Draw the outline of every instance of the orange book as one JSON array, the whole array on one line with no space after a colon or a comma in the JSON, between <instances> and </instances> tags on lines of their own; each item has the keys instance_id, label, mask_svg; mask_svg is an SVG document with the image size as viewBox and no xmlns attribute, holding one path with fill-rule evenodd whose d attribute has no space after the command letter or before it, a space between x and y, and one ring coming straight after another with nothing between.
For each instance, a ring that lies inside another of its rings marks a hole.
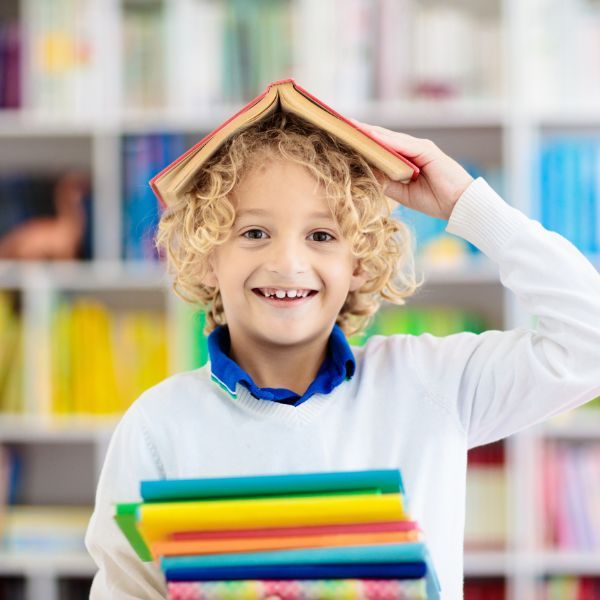
<instances>
[{"instance_id":1,"label":"orange book","mask_svg":"<svg viewBox=\"0 0 600 600\"><path fill-rule=\"evenodd\" d=\"M210 540L193 540L181 541L161 540L149 544L154 559L163 556L211 554L216 554L236 552L247 552L269 550L276 550L338 546L368 545L382 543L414 542L420 540L420 530L415 529L411 531L358 534L325 535L269 538L249 538Z\"/></svg>"}]
</instances>

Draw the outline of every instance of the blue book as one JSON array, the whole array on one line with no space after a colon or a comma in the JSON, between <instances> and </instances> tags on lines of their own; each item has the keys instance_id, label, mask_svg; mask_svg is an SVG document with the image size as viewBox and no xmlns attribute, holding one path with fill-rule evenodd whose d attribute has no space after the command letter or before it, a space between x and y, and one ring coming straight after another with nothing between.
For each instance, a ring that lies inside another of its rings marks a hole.
<instances>
[{"instance_id":1,"label":"blue book","mask_svg":"<svg viewBox=\"0 0 600 600\"><path fill-rule=\"evenodd\" d=\"M563 235L573 243L578 248L580 244L578 228L579 222L577 215L579 198L577 189L578 185L578 151L576 143L573 139L568 139L563 142L563 198L564 216Z\"/></svg>"},{"instance_id":2,"label":"blue book","mask_svg":"<svg viewBox=\"0 0 600 600\"><path fill-rule=\"evenodd\" d=\"M561 225L564 221L563 216L562 202L563 198L563 190L561 187L562 171L561 173L562 157L561 148L557 142L552 142L547 145L546 162L547 167L545 183L542 189L545 194L541 199L544 207L545 220L544 225L547 229L563 234L565 233Z\"/></svg>"},{"instance_id":3,"label":"blue book","mask_svg":"<svg viewBox=\"0 0 600 600\"><path fill-rule=\"evenodd\" d=\"M593 183L592 182L594 193L593 199L594 207L594 227L593 225L595 236L592 251L595 255L600 255L600 142L596 142L595 147L594 166L595 164L594 171L595 175Z\"/></svg>"},{"instance_id":4,"label":"blue book","mask_svg":"<svg viewBox=\"0 0 600 600\"><path fill-rule=\"evenodd\" d=\"M581 234L580 238L581 242L580 250L588 255L597 252L596 239L596 192L596 156L598 144L595 140L588 140L584 139L581 143L580 154L580 166L579 170L581 182L581 192L579 218Z\"/></svg>"},{"instance_id":5,"label":"blue book","mask_svg":"<svg viewBox=\"0 0 600 600\"><path fill-rule=\"evenodd\" d=\"M166 570L180 568L194 568L246 566L297 564L346 564L369 563L414 562L425 561L426 551L423 542L409 543L379 544L338 547L322 547L271 551L230 553L197 555L167 556L160 558L161 569Z\"/></svg>"},{"instance_id":6,"label":"blue book","mask_svg":"<svg viewBox=\"0 0 600 600\"><path fill-rule=\"evenodd\" d=\"M177 568L165 570L166 581L202 581L225 580L270 579L340 579L363 578L412 579L425 577L427 573L427 566L425 561L405 563L351 564L297 565L254 566L240 567Z\"/></svg>"},{"instance_id":7,"label":"blue book","mask_svg":"<svg viewBox=\"0 0 600 600\"><path fill-rule=\"evenodd\" d=\"M381 470L288 474L186 479L141 480L141 496L145 502L153 502L172 501L189 499L250 497L272 495L348 492L361 490L376 491L383 493L400 493L404 495L404 487L399 469L385 469Z\"/></svg>"}]
</instances>

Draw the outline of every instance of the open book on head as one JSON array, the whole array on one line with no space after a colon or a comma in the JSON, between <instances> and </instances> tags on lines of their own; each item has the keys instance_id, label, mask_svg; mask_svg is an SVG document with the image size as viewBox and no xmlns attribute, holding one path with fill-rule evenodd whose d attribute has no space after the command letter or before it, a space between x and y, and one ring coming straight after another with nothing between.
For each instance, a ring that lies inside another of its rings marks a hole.
<instances>
[{"instance_id":1,"label":"open book on head","mask_svg":"<svg viewBox=\"0 0 600 600\"><path fill-rule=\"evenodd\" d=\"M278 111L293 113L328 132L360 153L371 164L380 170L393 180L407 183L419 176L419 168L389 145L373 136L353 123L297 84L293 77L271 82L264 92L252 100L239 111L207 135L152 178L149 183L160 203L165 207L187 191L200 168L231 136Z\"/></svg>"}]
</instances>

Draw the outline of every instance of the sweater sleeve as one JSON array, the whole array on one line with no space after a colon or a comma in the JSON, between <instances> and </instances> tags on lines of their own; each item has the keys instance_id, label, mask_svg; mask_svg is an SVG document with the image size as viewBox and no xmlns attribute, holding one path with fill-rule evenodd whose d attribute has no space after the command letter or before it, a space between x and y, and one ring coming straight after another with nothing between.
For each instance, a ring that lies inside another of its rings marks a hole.
<instances>
[{"instance_id":1,"label":"sweater sleeve","mask_svg":"<svg viewBox=\"0 0 600 600\"><path fill-rule=\"evenodd\" d=\"M90 600L130 600L142 598L149 600L166 599L166 584L159 566L154 562L143 562L137 555L113 519L113 502L137 502L142 499L139 492L141 479L164 479L164 471L147 431L138 398L125 413L113 432L102 467L96 492L95 507L85 535L85 546L99 568L92 582Z\"/></svg>"},{"instance_id":2,"label":"sweater sleeve","mask_svg":"<svg viewBox=\"0 0 600 600\"><path fill-rule=\"evenodd\" d=\"M513 292L530 315L537 317L537 325L504 331L489 330L479 334L464 332L444 337L425 334L413 340L411 355L413 364L428 394L459 421L467 437L469 448L498 440L560 413L584 404L600 394L600 275L589 260L566 238L544 227L504 201L480 176L462 193L451 214L445 230L473 243L498 265L501 283Z\"/></svg>"}]
</instances>

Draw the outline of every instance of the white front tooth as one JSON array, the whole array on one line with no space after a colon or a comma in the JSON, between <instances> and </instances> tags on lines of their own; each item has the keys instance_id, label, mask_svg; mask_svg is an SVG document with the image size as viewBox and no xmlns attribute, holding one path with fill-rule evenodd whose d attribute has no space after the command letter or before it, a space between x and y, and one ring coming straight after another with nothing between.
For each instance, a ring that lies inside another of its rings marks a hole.
<instances>
[{"instance_id":1,"label":"white front tooth","mask_svg":"<svg viewBox=\"0 0 600 600\"><path fill-rule=\"evenodd\" d=\"M276 293L277 298L283 298L286 296L286 292L282 290L277 290Z\"/></svg>"},{"instance_id":2,"label":"white front tooth","mask_svg":"<svg viewBox=\"0 0 600 600\"><path fill-rule=\"evenodd\" d=\"M300 293L296 290L288 290L287 294L289 298L294 298L298 295L300 295Z\"/></svg>"}]
</instances>

